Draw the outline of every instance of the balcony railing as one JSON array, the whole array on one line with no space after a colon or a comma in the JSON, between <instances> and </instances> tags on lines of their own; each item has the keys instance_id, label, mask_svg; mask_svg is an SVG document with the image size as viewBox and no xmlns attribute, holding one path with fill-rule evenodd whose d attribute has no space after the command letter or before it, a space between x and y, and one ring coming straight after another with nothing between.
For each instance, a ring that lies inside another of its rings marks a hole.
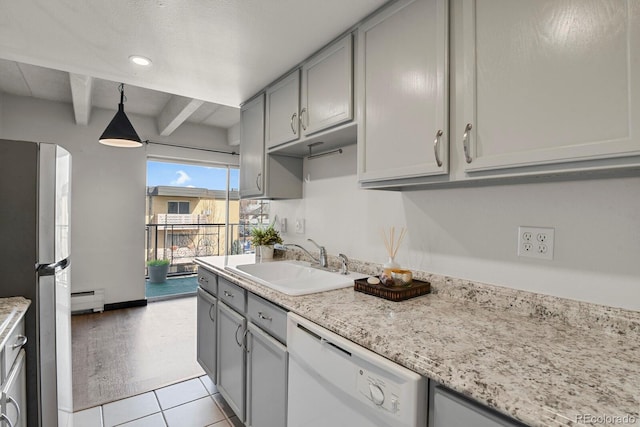
<instances>
[{"instance_id":1,"label":"balcony railing","mask_svg":"<svg viewBox=\"0 0 640 427\"><path fill-rule=\"evenodd\" d=\"M227 244L229 254L239 254L251 252L250 226L242 224L229 224L229 234L227 239L227 229L225 224L215 223L178 223L172 224L167 222L146 224L146 260L157 259L170 259L169 275L195 273L196 267L193 261L197 257L223 255L227 252ZM168 216L192 216L188 215L165 214ZM157 217L164 214L158 214Z\"/></svg>"},{"instance_id":2,"label":"balcony railing","mask_svg":"<svg viewBox=\"0 0 640 427\"><path fill-rule=\"evenodd\" d=\"M160 229L164 229L168 226L175 226L174 229L190 229L197 228L196 225L208 225L208 220L207 215L191 214L155 214L153 224L157 226Z\"/></svg>"}]
</instances>

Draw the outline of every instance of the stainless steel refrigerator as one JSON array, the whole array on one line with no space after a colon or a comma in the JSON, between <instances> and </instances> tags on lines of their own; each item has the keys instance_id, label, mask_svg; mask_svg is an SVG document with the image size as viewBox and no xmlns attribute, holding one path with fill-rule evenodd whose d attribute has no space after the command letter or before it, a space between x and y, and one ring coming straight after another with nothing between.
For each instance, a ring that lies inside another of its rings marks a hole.
<instances>
[{"instance_id":1,"label":"stainless steel refrigerator","mask_svg":"<svg viewBox=\"0 0 640 427\"><path fill-rule=\"evenodd\" d=\"M0 277L0 297L23 296L31 300L32 304L26 315L27 393L28 427L71 427L73 422L70 308L70 265L71 155L61 147L53 144L0 140L0 268L3 273Z\"/></svg>"}]
</instances>

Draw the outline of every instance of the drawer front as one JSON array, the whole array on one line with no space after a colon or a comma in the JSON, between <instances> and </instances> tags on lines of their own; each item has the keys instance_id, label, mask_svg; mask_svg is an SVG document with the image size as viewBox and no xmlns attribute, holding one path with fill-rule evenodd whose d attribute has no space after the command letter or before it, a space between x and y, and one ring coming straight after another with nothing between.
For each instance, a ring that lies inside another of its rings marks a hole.
<instances>
[{"instance_id":1,"label":"drawer front","mask_svg":"<svg viewBox=\"0 0 640 427\"><path fill-rule=\"evenodd\" d=\"M4 350L3 380L6 379L6 375L10 370L20 351L26 343L25 329L24 324L24 319L21 319L15 326L8 338Z\"/></svg>"},{"instance_id":2,"label":"drawer front","mask_svg":"<svg viewBox=\"0 0 640 427\"><path fill-rule=\"evenodd\" d=\"M246 291L242 288L219 276L218 281L219 299L239 312L243 314L245 313L246 301Z\"/></svg>"},{"instance_id":3,"label":"drawer front","mask_svg":"<svg viewBox=\"0 0 640 427\"><path fill-rule=\"evenodd\" d=\"M260 297L250 293L248 299L248 305L247 314L253 323L269 333L283 343L286 343L287 313L284 309Z\"/></svg>"},{"instance_id":4,"label":"drawer front","mask_svg":"<svg viewBox=\"0 0 640 427\"><path fill-rule=\"evenodd\" d=\"M217 295L218 287L218 276L214 274L200 266L199 265L197 274L198 280L198 284L204 289L211 294L215 296Z\"/></svg>"}]
</instances>

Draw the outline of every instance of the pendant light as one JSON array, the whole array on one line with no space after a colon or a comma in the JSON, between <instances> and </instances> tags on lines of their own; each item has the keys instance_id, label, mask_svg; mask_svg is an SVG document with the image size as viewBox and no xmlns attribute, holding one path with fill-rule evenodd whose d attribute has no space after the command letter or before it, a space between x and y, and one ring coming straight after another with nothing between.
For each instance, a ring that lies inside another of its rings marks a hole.
<instances>
[{"instance_id":1,"label":"pendant light","mask_svg":"<svg viewBox=\"0 0 640 427\"><path fill-rule=\"evenodd\" d=\"M125 147L130 148L142 146L142 142L125 113L124 110L123 103L125 99L124 92L124 84L119 84L120 97L120 101L117 112L103 133L99 140L101 144L117 147Z\"/></svg>"}]
</instances>

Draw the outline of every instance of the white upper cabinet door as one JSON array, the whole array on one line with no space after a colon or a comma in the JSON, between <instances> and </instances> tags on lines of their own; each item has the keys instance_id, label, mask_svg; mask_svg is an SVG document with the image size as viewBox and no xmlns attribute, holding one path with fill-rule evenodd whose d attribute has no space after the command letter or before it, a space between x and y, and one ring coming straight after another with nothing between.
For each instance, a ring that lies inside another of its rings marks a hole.
<instances>
[{"instance_id":1,"label":"white upper cabinet door","mask_svg":"<svg viewBox=\"0 0 640 427\"><path fill-rule=\"evenodd\" d=\"M358 54L357 76L359 108L358 113L358 177L360 182L378 181L446 174L448 170L448 2L444 0L400 0L381 12L360 26L358 34Z\"/></svg>"},{"instance_id":2,"label":"white upper cabinet door","mask_svg":"<svg viewBox=\"0 0 640 427\"><path fill-rule=\"evenodd\" d=\"M461 30L463 62L463 88L464 116L458 124L468 132L458 143L466 146L465 171L470 172L547 165L543 170L579 169L588 165L574 162L640 155L640 3L636 0L464 0Z\"/></svg>"},{"instance_id":3,"label":"white upper cabinet door","mask_svg":"<svg viewBox=\"0 0 640 427\"><path fill-rule=\"evenodd\" d=\"M264 194L265 184L265 158L264 135L264 94L262 94L242 106L241 110L240 127L241 148L240 163L240 196L243 198L260 196Z\"/></svg>"},{"instance_id":4,"label":"white upper cabinet door","mask_svg":"<svg viewBox=\"0 0 640 427\"><path fill-rule=\"evenodd\" d=\"M270 148L299 139L299 114L300 92L300 69L296 70L277 82L266 90L266 114L267 118L266 133L266 147Z\"/></svg>"},{"instance_id":5,"label":"white upper cabinet door","mask_svg":"<svg viewBox=\"0 0 640 427\"><path fill-rule=\"evenodd\" d=\"M302 100L300 114L300 124L304 135L309 135L328 128L353 119L353 68L352 35L348 35L326 48L303 65L302 72L302 87L301 94Z\"/></svg>"}]
</instances>

